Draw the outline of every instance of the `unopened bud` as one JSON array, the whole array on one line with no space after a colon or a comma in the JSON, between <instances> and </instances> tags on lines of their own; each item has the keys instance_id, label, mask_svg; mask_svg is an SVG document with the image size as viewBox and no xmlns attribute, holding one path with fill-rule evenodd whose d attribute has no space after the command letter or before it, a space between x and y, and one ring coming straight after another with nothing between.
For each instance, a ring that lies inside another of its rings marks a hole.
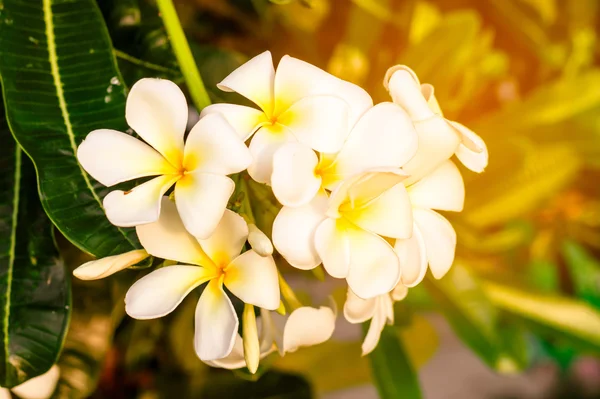
<instances>
[{"instance_id":1,"label":"unopened bud","mask_svg":"<svg viewBox=\"0 0 600 399\"><path fill-rule=\"evenodd\" d=\"M261 256L264 257L272 255L273 251L273 245L269 239L257 226L253 224L248 224L249 231L248 242L249 242L253 250Z\"/></svg>"}]
</instances>

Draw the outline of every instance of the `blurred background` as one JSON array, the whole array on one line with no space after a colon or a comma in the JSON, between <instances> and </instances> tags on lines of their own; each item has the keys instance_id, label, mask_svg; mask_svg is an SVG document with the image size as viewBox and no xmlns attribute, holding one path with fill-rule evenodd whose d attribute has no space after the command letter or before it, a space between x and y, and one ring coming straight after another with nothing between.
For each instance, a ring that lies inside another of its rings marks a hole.
<instances>
[{"instance_id":1,"label":"blurred background","mask_svg":"<svg viewBox=\"0 0 600 399\"><path fill-rule=\"evenodd\" d=\"M240 98L218 91L214 85L249 58L268 49L277 61L284 53L303 59L367 89L376 102L389 100L381 82L387 67L400 63L411 66L423 82L431 83L446 117L465 124L484 138L491 154L488 170L480 175L464 170L468 201L462 214L448 215L458 233L457 259L450 274L440 281L427 280L396 305L396 326L414 374L390 367L393 379L418 378L425 399L600 398L600 328L590 310L600 308L600 44L600 0L177 0L176 7L213 101L243 102ZM209 369L192 354L192 318L196 299L192 294L173 315L154 321L136 321L124 316L122 298L137 272L129 272L98 282L73 281L73 317L61 361L61 391L91 394L93 398L324 398L328 399L377 398L368 359L360 357L361 327L340 321L331 341L284 357L268 357L255 377L246 372ZM129 85L143 76L158 76L184 83L153 0L98 0L112 37L120 69ZM312 304L323 304L332 291L340 309L346 296L343 283L287 268L292 285ZM82 263L84 258L65 244L64 254L72 268ZM255 211L267 226L274 212L266 205Z\"/></svg>"}]
</instances>

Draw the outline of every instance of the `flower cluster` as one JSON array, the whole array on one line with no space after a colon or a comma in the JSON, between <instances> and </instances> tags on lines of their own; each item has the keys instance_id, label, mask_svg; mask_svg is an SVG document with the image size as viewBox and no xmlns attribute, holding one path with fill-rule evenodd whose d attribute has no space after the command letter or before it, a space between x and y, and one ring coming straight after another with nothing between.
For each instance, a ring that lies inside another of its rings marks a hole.
<instances>
[{"instance_id":1,"label":"flower cluster","mask_svg":"<svg viewBox=\"0 0 600 399\"><path fill-rule=\"evenodd\" d=\"M449 222L436 211L462 211L465 192L460 171L450 159L454 154L467 168L480 173L487 165L487 149L480 138L464 126L444 118L430 85L420 83L413 71L403 65L390 68L383 82L393 101L374 105L366 90L297 59L285 55L275 70L270 52L261 53L234 71L217 86L222 90L236 92L253 102L257 107L218 103L205 108L184 141L188 115L186 99L174 82L144 78L131 88L125 109L128 123L144 142L126 133L103 129L91 132L78 148L78 159L86 171L105 186L142 178L146 180L128 191L114 190L103 199L107 217L116 226L135 227L143 249L88 262L74 272L81 279L102 278L133 265L151 255L166 260L162 266L139 279L129 290L124 301L128 315L138 319L158 318L171 312L195 287L204 286L195 312L195 348L200 359L216 367L256 369L259 360L277 349L281 355L302 346L322 343L332 335L336 316L335 306L316 308L302 305L276 268L272 246L290 265L306 271L322 264L328 274L349 283L344 315L351 324L372 320L362 351L368 354L376 345L385 322L393 322L392 302L402 300L410 288L420 283L429 268L436 279L445 275L453 261L457 235ZM257 228L251 215L228 205L244 170L256 182L268 185L282 206L272 226L272 242ZM235 304L243 304L242 336L238 334L239 322ZM284 317L286 307L294 311Z\"/></svg>"}]
</instances>

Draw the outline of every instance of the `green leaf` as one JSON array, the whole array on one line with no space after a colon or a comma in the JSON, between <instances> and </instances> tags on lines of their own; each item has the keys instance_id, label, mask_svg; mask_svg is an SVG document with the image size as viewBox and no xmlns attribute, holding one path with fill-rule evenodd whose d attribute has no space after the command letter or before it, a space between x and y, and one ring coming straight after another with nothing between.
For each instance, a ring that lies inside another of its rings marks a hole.
<instances>
[{"instance_id":1,"label":"green leaf","mask_svg":"<svg viewBox=\"0 0 600 399\"><path fill-rule=\"evenodd\" d=\"M584 302L564 297L538 294L504 285L487 281L482 285L487 295L496 306L530 323L544 333L567 340L581 349L598 353L600 349L600 312Z\"/></svg>"},{"instance_id":2,"label":"green leaf","mask_svg":"<svg viewBox=\"0 0 600 399\"><path fill-rule=\"evenodd\" d=\"M600 294L599 290L600 284L600 263L582 246L575 241L567 240L562 244L562 252L571 277L576 295L580 298L594 306L600 309Z\"/></svg>"},{"instance_id":3,"label":"green leaf","mask_svg":"<svg viewBox=\"0 0 600 399\"><path fill-rule=\"evenodd\" d=\"M0 141L2 148L0 167L3 173L0 182L0 387L13 387L48 370L55 362L61 350L69 319L70 309L70 286L64 265L58 254L52 235L52 226L40 205L36 190L34 169L30 161L26 158L9 133L6 121L2 118L0 129Z\"/></svg>"},{"instance_id":4,"label":"green leaf","mask_svg":"<svg viewBox=\"0 0 600 399\"><path fill-rule=\"evenodd\" d=\"M118 228L110 224L104 214L101 198L109 191L88 176L76 159L76 147L90 131L100 128L114 129L123 131L127 129L124 117L125 94L104 23L94 0L77 0L55 3L49 0L4 1L0 29L0 71L9 124L14 136L35 164L38 175L39 192L45 211L62 234L81 249L98 257L125 252L139 247L133 229Z\"/></svg>"},{"instance_id":5,"label":"green leaf","mask_svg":"<svg viewBox=\"0 0 600 399\"><path fill-rule=\"evenodd\" d=\"M511 353L511 350L504 345L499 330L500 315L498 311L486 296L478 281L469 270L459 263L455 263L452 268L442 280L436 280L428 276L424 282L430 294L434 299L459 338L476 353L484 361L491 367L501 372L513 372L521 368L522 364L517 360L527 357L520 353Z\"/></svg>"},{"instance_id":6,"label":"green leaf","mask_svg":"<svg viewBox=\"0 0 600 399\"><path fill-rule=\"evenodd\" d=\"M409 399L419 399L423 397L420 388L417 374L412 365L395 328L391 326L386 326L382 332L378 345L369 356L371 363L372 375L381 399L394 399L398 398Z\"/></svg>"}]
</instances>

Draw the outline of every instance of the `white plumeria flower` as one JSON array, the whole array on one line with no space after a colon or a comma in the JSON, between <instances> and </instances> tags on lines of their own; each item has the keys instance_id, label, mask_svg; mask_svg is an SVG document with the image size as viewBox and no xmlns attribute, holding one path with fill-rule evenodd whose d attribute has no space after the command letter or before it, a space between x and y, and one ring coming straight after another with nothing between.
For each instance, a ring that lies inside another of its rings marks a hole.
<instances>
[{"instance_id":1,"label":"white plumeria flower","mask_svg":"<svg viewBox=\"0 0 600 399\"><path fill-rule=\"evenodd\" d=\"M82 280L95 280L104 278L134 265L147 258L150 255L143 249L141 250L134 250L122 254L110 256L87 262L77 268L73 272L74 276Z\"/></svg>"},{"instance_id":2,"label":"white plumeria flower","mask_svg":"<svg viewBox=\"0 0 600 399\"><path fill-rule=\"evenodd\" d=\"M289 56L282 57L275 72L270 51L267 51L251 59L227 76L218 86L221 90L237 92L255 103L260 109L230 104L215 104L205 108L201 114L221 113L236 129L244 141L254 134L249 146L254 160L248 171L253 180L263 183L269 183L272 171L272 160L275 150L284 143L298 141L317 151L328 153L338 152L351 128L362 113L372 106L372 99L363 89L351 83L341 80L310 64Z\"/></svg>"},{"instance_id":3,"label":"white plumeria flower","mask_svg":"<svg viewBox=\"0 0 600 399\"><path fill-rule=\"evenodd\" d=\"M239 255L248 237L248 227L243 218L232 211L226 210L221 220L211 236L204 240L198 240L187 232L172 201L165 197L162 201L162 211L158 220L154 223L137 226L137 234L144 248L153 256L177 261L181 264L159 268L136 282L128 291L125 298L126 312L135 319L151 319L164 316L174 310L187 294L200 285L207 282L196 309L194 346L201 360L221 359L230 353L234 345L239 322L232 304L224 290L223 285L234 295L246 303L272 310L279 308L280 298L277 270L272 256L262 257L252 249Z\"/></svg>"},{"instance_id":4,"label":"white plumeria flower","mask_svg":"<svg viewBox=\"0 0 600 399\"><path fill-rule=\"evenodd\" d=\"M284 207L276 217L273 227L273 243L280 253L291 265L301 269L312 269L322 262L325 269L332 277L345 278L354 292L362 298L370 298L391 291L400 278L400 269L399 260L391 245L383 237L408 239L412 233L412 210L406 189L402 183L405 177L399 169L387 171L373 171L360 174L346 180L332 193L330 198L323 192L319 192L309 204L296 208Z\"/></svg>"},{"instance_id":5,"label":"white plumeria flower","mask_svg":"<svg viewBox=\"0 0 600 399\"><path fill-rule=\"evenodd\" d=\"M364 356L370 353L377 346L382 331L386 324L393 325L394 319L393 303L404 299L408 293L408 288L400 283L389 293L386 293L370 299L363 299L359 297L349 288L347 294L347 299L344 305L344 315L347 321L354 324L362 323L371 320L368 331L362 345L362 355Z\"/></svg>"},{"instance_id":6,"label":"white plumeria flower","mask_svg":"<svg viewBox=\"0 0 600 399\"><path fill-rule=\"evenodd\" d=\"M382 167L399 168L411 159L417 151L417 134L407 113L398 105L388 102L378 104L364 113L352 129L346 141L338 153L332 154L321 153L319 157L312 149L300 143L287 143L277 150L273 159L273 172L271 180L274 195L285 206L300 206L309 202L320 189L334 190L344 180L356 174L373 168Z\"/></svg>"},{"instance_id":7,"label":"white plumeria flower","mask_svg":"<svg viewBox=\"0 0 600 399\"><path fill-rule=\"evenodd\" d=\"M486 145L479 136L461 124L444 119L442 112L434 95L434 88L429 84L421 84L416 74L408 67L401 65L397 65L388 70L384 79L384 85L392 97L394 102L400 105L407 111L414 123L419 136L419 153L402 168L412 176L409 181L417 180L439 164L455 154L466 167L476 172L482 172L488 164L488 153Z\"/></svg>"},{"instance_id":8,"label":"white plumeria flower","mask_svg":"<svg viewBox=\"0 0 600 399\"><path fill-rule=\"evenodd\" d=\"M289 316L282 316L276 313L261 309L261 316L257 322L259 326L260 348L260 360L277 350L282 357L287 353L294 352L301 347L312 346L325 342L332 336L335 327L336 313L335 307L325 307L315 308L306 306L295 309ZM238 334L232 351L226 358L205 362L211 366L229 369L236 369L246 366L242 337Z\"/></svg>"},{"instance_id":9,"label":"white plumeria flower","mask_svg":"<svg viewBox=\"0 0 600 399\"><path fill-rule=\"evenodd\" d=\"M60 371L58 365L53 365L47 372L31 379L11 389L3 388L0 387L0 399L12 399L11 391L23 399L49 399L53 394L60 376Z\"/></svg>"},{"instance_id":10,"label":"white plumeria flower","mask_svg":"<svg viewBox=\"0 0 600 399\"><path fill-rule=\"evenodd\" d=\"M139 140L128 134L106 129L95 130L88 135L78 148L77 156L84 169L99 182L107 186L142 177L158 176L126 192L117 189L108 194L103 201L108 219L117 226L130 227L156 221L160 212L161 198L174 183L177 208L186 227L194 236L204 239L210 235L221 218L235 185L227 175L237 173L247 168L251 161L251 154L230 124L220 114L208 115L194 125L184 145L184 135L188 118L188 109L185 97L177 85L171 81L158 79L142 79L133 85L128 96L126 106L126 118L129 125L146 143Z\"/></svg>"},{"instance_id":11,"label":"white plumeria flower","mask_svg":"<svg viewBox=\"0 0 600 399\"><path fill-rule=\"evenodd\" d=\"M413 234L409 239L396 239L395 250L400 260L401 270L401 282L408 287L414 287L422 281L426 273L428 264L433 276L437 279L442 278L449 270L454 260L456 241L456 234L450 222L434 210L461 212L463 208L465 195L464 183L459 170L452 161L446 160L431 172L417 182L408 186L407 191L412 205L413 225Z\"/></svg>"}]
</instances>

